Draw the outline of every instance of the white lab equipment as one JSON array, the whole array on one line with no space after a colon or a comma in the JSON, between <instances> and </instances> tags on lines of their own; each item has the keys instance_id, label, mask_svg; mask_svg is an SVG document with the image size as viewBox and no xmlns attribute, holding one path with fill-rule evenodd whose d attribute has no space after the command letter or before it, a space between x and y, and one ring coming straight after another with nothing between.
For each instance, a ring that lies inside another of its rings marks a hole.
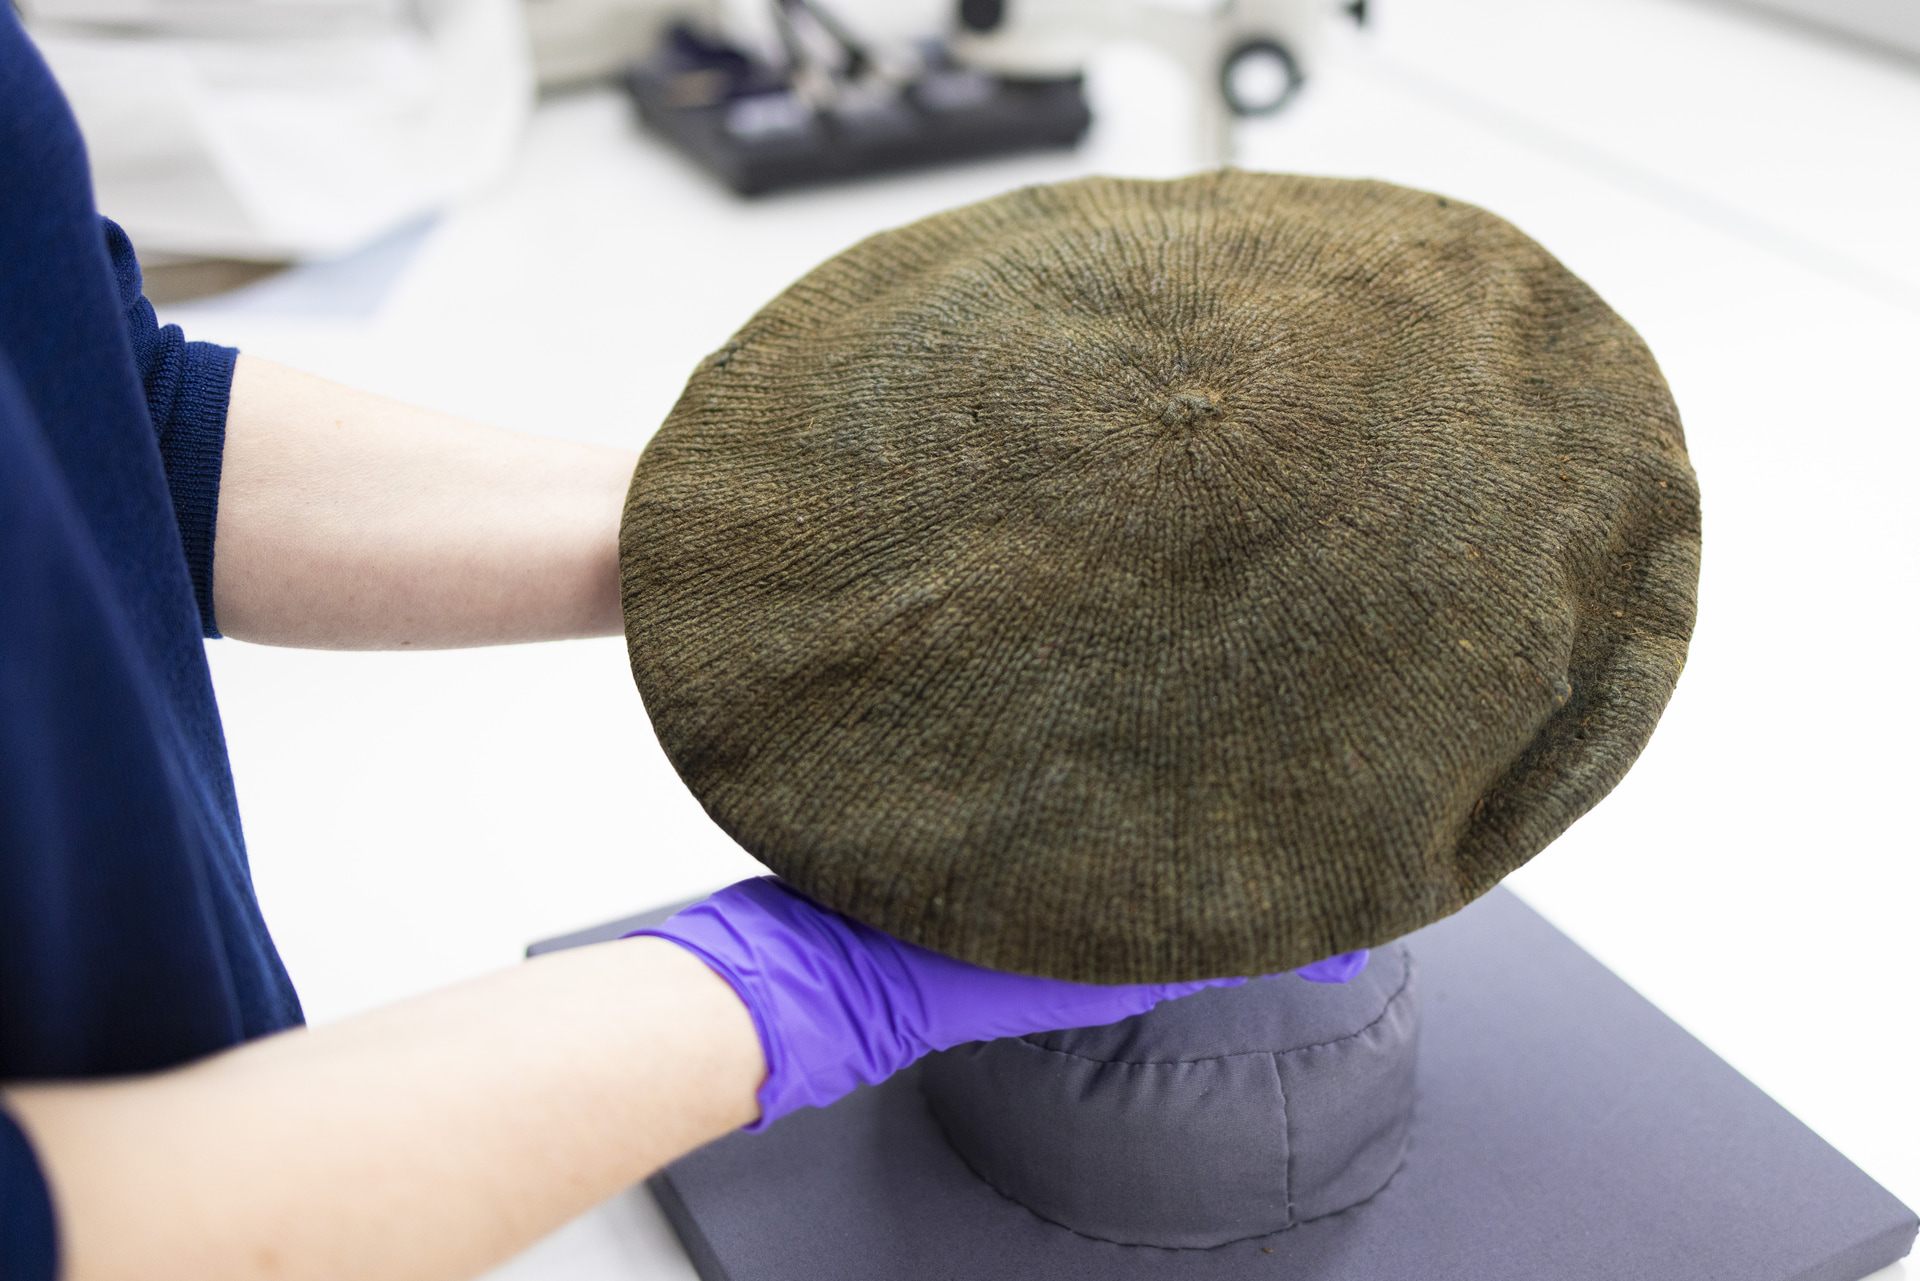
<instances>
[{"instance_id":1,"label":"white lab equipment","mask_svg":"<svg viewBox=\"0 0 1920 1281\"><path fill-rule=\"evenodd\" d=\"M532 76L519 0L25 0L23 18L72 104L88 144L97 199L103 211L123 224L143 251L262 260L305 259L345 254L482 186L503 172L533 102Z\"/></svg>"},{"instance_id":2,"label":"white lab equipment","mask_svg":"<svg viewBox=\"0 0 1920 1281\"><path fill-rule=\"evenodd\" d=\"M969 66L1001 75L1046 78L1076 74L1101 45L1134 40L1151 46L1177 62L1198 91L1199 154L1221 164L1232 159L1232 122L1238 117L1267 114L1283 108L1309 74L1329 20L1342 12L1358 23L1367 20L1366 0L1212 0L1206 3L1178 3L1174 0L959 0L952 48L955 56Z\"/></svg>"}]
</instances>

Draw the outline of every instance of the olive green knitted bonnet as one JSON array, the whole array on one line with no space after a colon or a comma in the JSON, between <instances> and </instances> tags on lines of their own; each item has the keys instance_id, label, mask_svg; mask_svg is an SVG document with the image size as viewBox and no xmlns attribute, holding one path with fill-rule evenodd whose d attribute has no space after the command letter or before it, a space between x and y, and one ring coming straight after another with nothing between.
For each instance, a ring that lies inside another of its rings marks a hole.
<instances>
[{"instance_id":1,"label":"olive green knitted bonnet","mask_svg":"<svg viewBox=\"0 0 1920 1281\"><path fill-rule=\"evenodd\" d=\"M874 236L807 273L701 364L636 468L622 527L623 595L633 672L665 752L719 825L802 893L907 940L993 967L1103 983L1271 972L1399 936L1460 908L1537 852L1615 785L1645 743L1680 674L1694 615L1699 543L1697 491L1668 387L1639 336L1544 248L1481 208L1385 183L1226 171L1169 182L1094 179L1018 191Z\"/></svg>"}]
</instances>

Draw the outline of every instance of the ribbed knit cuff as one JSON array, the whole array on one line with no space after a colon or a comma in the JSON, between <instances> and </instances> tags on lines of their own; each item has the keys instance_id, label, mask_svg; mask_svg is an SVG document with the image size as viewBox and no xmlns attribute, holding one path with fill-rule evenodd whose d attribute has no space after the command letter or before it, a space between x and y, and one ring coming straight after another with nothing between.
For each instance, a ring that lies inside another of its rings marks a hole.
<instances>
[{"instance_id":1,"label":"ribbed knit cuff","mask_svg":"<svg viewBox=\"0 0 1920 1281\"><path fill-rule=\"evenodd\" d=\"M204 635L219 636L211 591L219 489L229 400L237 350L206 342L185 343L181 376L165 422L159 425L159 443Z\"/></svg>"},{"instance_id":2,"label":"ribbed knit cuff","mask_svg":"<svg viewBox=\"0 0 1920 1281\"><path fill-rule=\"evenodd\" d=\"M28 1139L4 1109L0 1107L0 1270L9 1281L54 1281L58 1271L56 1225L52 1203L43 1174Z\"/></svg>"}]
</instances>

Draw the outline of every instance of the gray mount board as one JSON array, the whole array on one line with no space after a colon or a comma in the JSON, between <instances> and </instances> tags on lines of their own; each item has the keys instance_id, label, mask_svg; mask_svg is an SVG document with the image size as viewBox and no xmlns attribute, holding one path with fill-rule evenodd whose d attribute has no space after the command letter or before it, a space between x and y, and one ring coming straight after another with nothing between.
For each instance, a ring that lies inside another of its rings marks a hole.
<instances>
[{"instance_id":1,"label":"gray mount board","mask_svg":"<svg viewBox=\"0 0 1920 1281\"><path fill-rule=\"evenodd\" d=\"M632 915L533 943L526 948L526 956L531 957L591 944L614 941L644 927L660 924L683 908L704 900L706 895L670 902Z\"/></svg>"},{"instance_id":2,"label":"gray mount board","mask_svg":"<svg viewBox=\"0 0 1920 1281\"><path fill-rule=\"evenodd\" d=\"M1423 990L1417 1090L1406 1162L1379 1194L1353 1209L1266 1236L1208 1249L1170 1249L1099 1242L1047 1221L981 1182L949 1146L926 1109L914 1068L825 1109L800 1111L760 1134L734 1133L679 1160L649 1182L704 1281L957 1281L1283 1278L1297 1281L1855 1281L1907 1254L1916 1234L1915 1214L1504 888L1408 938Z\"/></svg>"}]
</instances>

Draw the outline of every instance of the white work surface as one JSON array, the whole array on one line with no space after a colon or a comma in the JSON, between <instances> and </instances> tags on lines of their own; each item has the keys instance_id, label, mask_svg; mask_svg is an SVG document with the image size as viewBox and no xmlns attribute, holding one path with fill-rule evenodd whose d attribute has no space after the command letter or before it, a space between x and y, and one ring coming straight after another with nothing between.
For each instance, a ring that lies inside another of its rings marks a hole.
<instances>
[{"instance_id":1,"label":"white work surface","mask_svg":"<svg viewBox=\"0 0 1920 1281\"><path fill-rule=\"evenodd\" d=\"M1385 178L1454 194L1504 214L1560 255L1641 331L1664 366L1682 411L1704 495L1705 559L1693 652L1667 716L1627 781L1512 882L1524 897L1902 1198L1920 1206L1920 1054L1914 1036L1920 842L1912 829L1919 721L1914 594L1920 583L1920 71L1728 8L1670 0L1405 0L1380 4L1373 32L1340 39L1296 108L1242 130L1243 165ZM515 961L523 944L759 871L704 817L655 746L617 640L485 651L348 655L211 646L259 889L271 925L316 1022ZM389 393L531 431L641 446L697 361L793 277L866 233L1018 185L1098 171L1166 176L1193 168L1182 86L1146 52L1115 52L1096 67L1097 128L1085 149L741 204L634 127L622 99L602 91L543 105L512 173L492 192L368 251L165 313L204 336ZM494 1273L497 1280L691 1277L672 1235L644 1193L626 1193Z\"/></svg>"}]
</instances>

